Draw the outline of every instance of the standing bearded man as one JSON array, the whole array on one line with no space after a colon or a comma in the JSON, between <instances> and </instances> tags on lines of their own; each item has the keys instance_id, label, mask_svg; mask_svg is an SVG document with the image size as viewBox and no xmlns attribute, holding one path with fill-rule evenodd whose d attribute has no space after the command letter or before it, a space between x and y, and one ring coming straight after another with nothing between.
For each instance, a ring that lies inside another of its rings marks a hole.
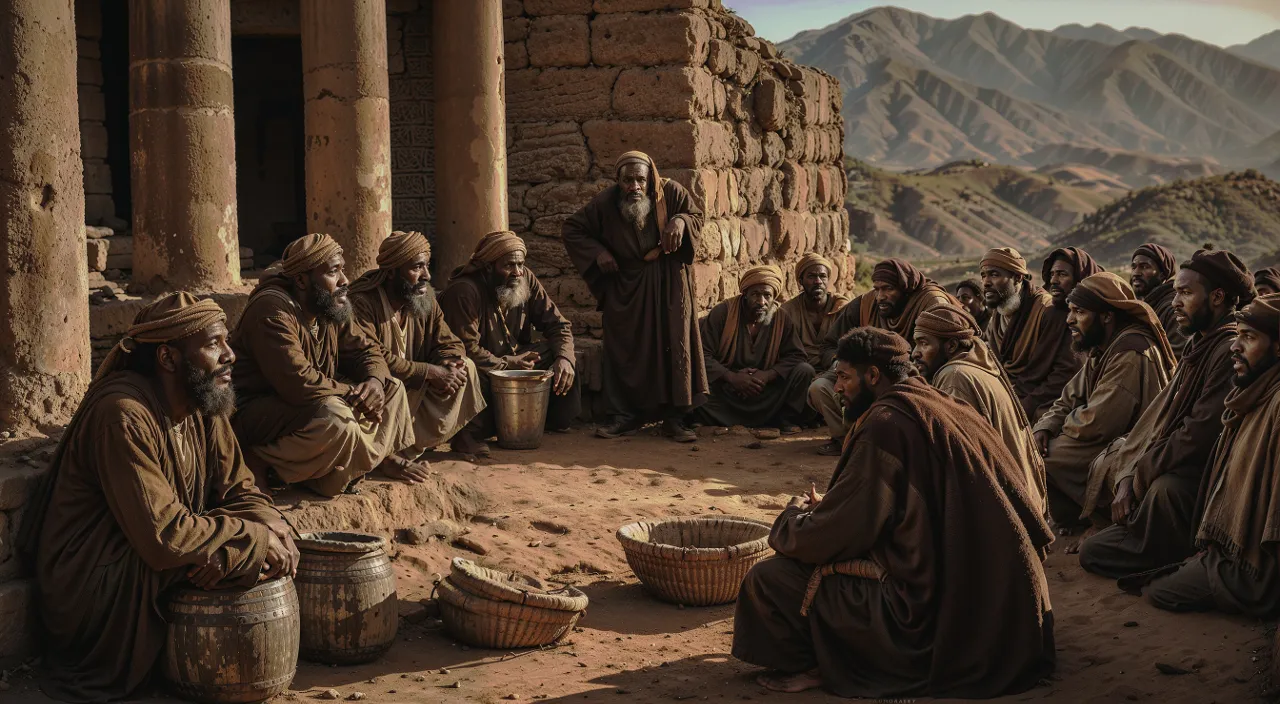
<instances>
[{"instance_id":1,"label":"standing bearded man","mask_svg":"<svg viewBox=\"0 0 1280 704\"><path fill-rule=\"evenodd\" d=\"M831 261L815 252L803 256L795 266L794 273L801 290L799 294L782 305L781 310L798 329L801 343L805 351L807 361L815 369L821 368L822 358L821 345L839 313L848 302L848 298L828 289L839 279L839 272Z\"/></svg>"},{"instance_id":2,"label":"standing bearded man","mask_svg":"<svg viewBox=\"0 0 1280 704\"><path fill-rule=\"evenodd\" d=\"M1008 247L989 250L980 263L984 305L992 312L986 327L986 341L1005 369L1028 418L1034 423L1053 405L1066 385L1079 370L1082 362L1072 349L1067 327L1067 310L1056 307L1050 294L1032 283L1027 263L1018 251Z\"/></svg>"},{"instance_id":3,"label":"standing bearded man","mask_svg":"<svg viewBox=\"0 0 1280 704\"><path fill-rule=\"evenodd\" d=\"M973 331L971 318L961 309L936 308L920 315L915 328L912 361L921 375L937 389L970 405L992 425L1024 474L1026 493L1042 516L1047 509L1044 465L1031 431L1031 425L1015 395L1007 375L985 343Z\"/></svg>"},{"instance_id":4,"label":"standing bearded man","mask_svg":"<svg viewBox=\"0 0 1280 704\"><path fill-rule=\"evenodd\" d=\"M1093 460L1116 439L1127 434L1154 399L1167 386L1175 365L1163 328L1148 305L1137 300L1127 282L1114 274L1106 272L1088 277L1073 288L1069 301L1068 325L1074 350L1089 356L1083 368L1064 389L1059 399L1032 429L1045 462L1050 508L1055 523L1061 528L1077 527L1083 519L1093 518L1099 528L1109 523L1109 514L1099 513L1101 498L1092 503L1085 501Z\"/></svg>"},{"instance_id":5,"label":"standing bearded man","mask_svg":"<svg viewBox=\"0 0 1280 704\"><path fill-rule=\"evenodd\" d=\"M1074 247L1055 249L1044 261L1042 268L1042 276L1046 289L1050 294L1055 306L1064 311L1068 310L1068 297L1077 285L1086 278L1105 270L1085 250Z\"/></svg>"},{"instance_id":6,"label":"standing bearded man","mask_svg":"<svg viewBox=\"0 0 1280 704\"><path fill-rule=\"evenodd\" d=\"M69 703L125 699L146 683L164 648L167 627L161 613L163 593L184 581L200 589L247 587L280 576L294 576L298 555L287 525L268 497L256 487L227 418L236 404L230 376L236 357L226 342L225 314L215 302L175 292L141 309L124 337L104 360L60 441L50 469L27 508L18 542L34 565L44 649L44 693Z\"/></svg>"},{"instance_id":7,"label":"standing bearded man","mask_svg":"<svg viewBox=\"0 0 1280 704\"><path fill-rule=\"evenodd\" d=\"M916 319L921 313L938 307L959 306L959 302L944 289L905 260L889 259L876 264L872 274L873 290L860 296L843 307L823 339L819 369L824 370L811 384L808 394L809 406L822 415L828 429L830 440L817 451L823 456L840 456L843 438L848 430L839 394L835 390L836 377L833 365L839 338L856 327L874 327L890 331L906 339L912 339Z\"/></svg>"},{"instance_id":8,"label":"standing bearded man","mask_svg":"<svg viewBox=\"0 0 1280 704\"><path fill-rule=\"evenodd\" d=\"M740 295L716 305L702 322L701 336L713 353L706 356L707 373L713 392L707 402L694 413L703 424L723 426L776 427L785 435L800 432L799 422L806 410L806 392L814 376L814 368L807 363L795 324L786 314L779 314L777 297L783 286L782 273L776 266L758 266L745 271L739 283Z\"/></svg>"},{"instance_id":9,"label":"standing bearded man","mask_svg":"<svg viewBox=\"0 0 1280 704\"><path fill-rule=\"evenodd\" d=\"M600 437L612 438L635 433L647 420L662 419L664 435L680 442L691 442L697 437L680 422L685 414L706 399L708 385L695 311L692 275L695 242L700 235L703 215L684 186L660 176L652 158L636 150L619 156L615 164L616 184L604 190L563 224L562 237L566 250L596 299L602 315L604 338L604 391L615 422L596 431Z\"/></svg>"},{"instance_id":10,"label":"standing bearded man","mask_svg":"<svg viewBox=\"0 0 1280 704\"><path fill-rule=\"evenodd\" d=\"M405 385L413 418L414 444L403 454L414 459L443 442L453 440L451 449L462 454L487 456L487 449L470 435L458 432L486 406L475 365L465 354L465 348L446 323L430 284L430 245L421 233L396 231L381 243L377 259L378 269L371 270L350 285L355 318L366 336L380 344L391 374Z\"/></svg>"},{"instance_id":11,"label":"standing bearded man","mask_svg":"<svg viewBox=\"0 0 1280 704\"><path fill-rule=\"evenodd\" d=\"M1232 346L1236 387L1226 396L1222 435L1207 471L1207 481L1202 485L1199 529L1196 537L1199 553L1180 564L1120 582L1130 590L1157 575L1144 592L1148 603L1170 611L1205 611L1213 609L1269 620L1280 616L1280 402L1280 296L1272 295L1254 300L1236 315L1238 334Z\"/></svg>"},{"instance_id":12,"label":"standing bearded man","mask_svg":"<svg viewBox=\"0 0 1280 704\"><path fill-rule=\"evenodd\" d=\"M427 480L429 467L396 455L414 444L412 421L403 385L391 376L380 348L353 324L341 247L327 234L311 234L286 246L282 260L270 268L252 293L230 342L239 360L234 371L236 390L243 396L232 422L260 485L266 487L268 467L287 483L299 483L328 498L352 489L352 485L375 468L391 478L413 483Z\"/></svg>"},{"instance_id":13,"label":"standing bearded man","mask_svg":"<svg viewBox=\"0 0 1280 704\"><path fill-rule=\"evenodd\" d=\"M1131 260L1131 285L1136 295L1153 309L1164 328L1172 349L1177 357L1181 359L1187 339L1177 321L1173 305L1175 293L1173 279L1178 270L1177 261L1172 251L1166 247L1153 243L1147 243L1136 249Z\"/></svg>"},{"instance_id":14,"label":"standing bearded man","mask_svg":"<svg viewBox=\"0 0 1280 704\"><path fill-rule=\"evenodd\" d=\"M908 343L893 332L861 327L840 340L837 351L838 384L857 422L823 497L811 489L806 497L794 497L774 522L768 541L777 555L754 566L747 574L736 602L732 654L740 660L773 670L757 679L767 689L793 693L817 687L843 697L888 698L924 697L988 698L1027 690L1052 671L1055 658L1052 611L1041 561L1053 536L1025 489L1023 472L989 424L971 408L930 387L910 366Z\"/></svg>"},{"instance_id":15,"label":"standing bearded man","mask_svg":"<svg viewBox=\"0 0 1280 704\"><path fill-rule=\"evenodd\" d=\"M1175 279L1174 312L1189 342L1170 384L1153 402L1127 437L1095 461L1084 503L1093 506L1103 487L1115 487L1111 510L1113 525L1082 542L1079 559L1084 570L1116 579L1183 560L1194 552L1196 501L1205 470L1221 430L1225 399L1233 386L1234 373L1231 346L1237 334L1234 312L1239 304L1251 300L1252 278L1238 258L1226 251L1200 251L1182 265Z\"/></svg>"},{"instance_id":16,"label":"standing bearded man","mask_svg":"<svg viewBox=\"0 0 1280 704\"><path fill-rule=\"evenodd\" d=\"M462 342L467 355L481 373L480 387L488 405L492 405L489 372L505 370L543 370L552 372L552 392L548 405L545 428L554 432L567 432L580 412L580 389L575 370L575 354L571 323L562 315L534 273L525 266L527 248L523 240L512 231L498 231L482 237L468 263L456 269L439 300L445 321ZM494 435L496 428L491 409L486 408L475 417L464 433L470 433L477 444ZM534 342L534 331L541 334L543 340Z\"/></svg>"}]
</instances>

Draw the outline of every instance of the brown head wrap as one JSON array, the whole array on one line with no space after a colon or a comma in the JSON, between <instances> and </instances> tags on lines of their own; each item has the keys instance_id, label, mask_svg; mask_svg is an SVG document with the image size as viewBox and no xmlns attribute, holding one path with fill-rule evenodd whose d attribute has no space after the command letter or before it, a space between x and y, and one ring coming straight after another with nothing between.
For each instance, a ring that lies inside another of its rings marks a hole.
<instances>
[{"instance_id":1,"label":"brown head wrap","mask_svg":"<svg viewBox=\"0 0 1280 704\"><path fill-rule=\"evenodd\" d=\"M473 254L467 263L459 267L452 273L452 278L473 273L499 261L504 257L516 251L527 255L527 247L523 239L510 230L503 230L490 233L484 236L478 244Z\"/></svg>"},{"instance_id":2,"label":"brown head wrap","mask_svg":"<svg viewBox=\"0 0 1280 704\"><path fill-rule=\"evenodd\" d=\"M665 229L667 221L667 207L663 188L664 180L660 178L656 165L652 158L644 152L638 151L628 151L618 157L615 163L615 178L620 176L622 168L629 164L643 164L648 167L650 188L653 199L653 211L657 227L660 233Z\"/></svg>"},{"instance_id":3,"label":"brown head wrap","mask_svg":"<svg viewBox=\"0 0 1280 704\"><path fill-rule=\"evenodd\" d=\"M1182 263L1181 268L1192 270L1207 278L1213 286L1220 288L1230 295L1234 295L1240 299L1241 304L1247 304L1254 296L1254 278L1237 255L1225 250L1202 249L1194 253L1191 259Z\"/></svg>"},{"instance_id":4,"label":"brown head wrap","mask_svg":"<svg viewBox=\"0 0 1280 704\"><path fill-rule=\"evenodd\" d=\"M834 284L839 278L839 271L831 261L822 255L815 253L807 253L795 264L794 273L798 284L805 274L810 268L820 265L825 266L828 270L830 276L829 283Z\"/></svg>"},{"instance_id":5,"label":"brown head wrap","mask_svg":"<svg viewBox=\"0 0 1280 704\"><path fill-rule=\"evenodd\" d=\"M1261 285L1266 285L1272 288L1275 292L1280 292L1280 268L1272 267L1268 267L1260 270L1254 273L1254 279L1255 287Z\"/></svg>"},{"instance_id":6,"label":"brown head wrap","mask_svg":"<svg viewBox=\"0 0 1280 704\"><path fill-rule=\"evenodd\" d=\"M430 244L420 232L411 232L395 231L381 243L376 261L379 268L368 271L350 284L350 291L361 292L377 288L394 276L397 269L410 262L420 254L426 253L430 258Z\"/></svg>"},{"instance_id":7,"label":"brown head wrap","mask_svg":"<svg viewBox=\"0 0 1280 704\"><path fill-rule=\"evenodd\" d=\"M1134 251L1133 258L1140 255L1150 258L1161 268L1165 279L1173 277L1177 270L1177 263L1174 253L1168 248L1155 243L1146 243Z\"/></svg>"},{"instance_id":8,"label":"brown head wrap","mask_svg":"<svg viewBox=\"0 0 1280 704\"><path fill-rule=\"evenodd\" d=\"M1043 283L1047 286L1049 282L1051 269L1054 262L1060 259L1065 261L1072 266L1077 283L1090 276L1105 271L1088 253L1081 249L1073 247L1055 249L1044 261L1042 268Z\"/></svg>"},{"instance_id":9,"label":"brown head wrap","mask_svg":"<svg viewBox=\"0 0 1280 704\"><path fill-rule=\"evenodd\" d=\"M1280 294L1273 294L1256 298L1242 309L1235 314L1236 320L1269 336L1273 342L1280 341Z\"/></svg>"},{"instance_id":10,"label":"brown head wrap","mask_svg":"<svg viewBox=\"0 0 1280 704\"><path fill-rule=\"evenodd\" d=\"M851 330L842 337L837 349L837 359L853 365L873 364L881 366L893 363L910 364L911 345L903 338L894 332L872 327L859 327ZM859 340L859 344L850 350L845 342L853 339Z\"/></svg>"},{"instance_id":11,"label":"brown head wrap","mask_svg":"<svg viewBox=\"0 0 1280 704\"><path fill-rule=\"evenodd\" d=\"M281 260L269 268L268 274L280 273L287 277L291 277L306 273L322 265L330 258L343 252L342 247L327 234L317 233L307 235L292 242L285 248Z\"/></svg>"},{"instance_id":12,"label":"brown head wrap","mask_svg":"<svg viewBox=\"0 0 1280 704\"><path fill-rule=\"evenodd\" d=\"M140 310L125 335L109 352L95 374L93 382L97 383L111 373L125 368L129 354L140 344L164 344L189 336L219 322L225 322L226 316L221 307L211 299L198 299L187 292L177 292L163 296Z\"/></svg>"},{"instance_id":13,"label":"brown head wrap","mask_svg":"<svg viewBox=\"0 0 1280 704\"><path fill-rule=\"evenodd\" d=\"M915 330L943 339L953 339L966 340L975 338L976 323L968 313L949 306L941 306L921 313L916 319Z\"/></svg>"},{"instance_id":14,"label":"brown head wrap","mask_svg":"<svg viewBox=\"0 0 1280 704\"><path fill-rule=\"evenodd\" d=\"M744 272L739 282L739 292L744 293L753 286L760 285L770 285L773 289L775 296L782 292L783 284L783 274L778 267L771 265L762 265L750 268Z\"/></svg>"},{"instance_id":15,"label":"brown head wrap","mask_svg":"<svg viewBox=\"0 0 1280 704\"><path fill-rule=\"evenodd\" d=\"M1163 327L1153 309L1146 303L1137 299L1130 284L1122 278L1112 272L1101 272L1086 278L1078 283L1067 298L1068 302L1086 310L1097 313L1120 312L1148 328L1153 337L1155 337L1166 362L1171 364L1175 358Z\"/></svg>"},{"instance_id":16,"label":"brown head wrap","mask_svg":"<svg viewBox=\"0 0 1280 704\"><path fill-rule=\"evenodd\" d=\"M1029 271L1025 258L1015 249L1007 247L1002 247L989 250L981 260L980 266L985 267L990 266L999 268L1017 275L1029 276Z\"/></svg>"},{"instance_id":17,"label":"brown head wrap","mask_svg":"<svg viewBox=\"0 0 1280 704\"><path fill-rule=\"evenodd\" d=\"M902 259L892 258L879 262L873 269L872 282L888 284L910 295L920 290L927 281L925 275L908 262Z\"/></svg>"}]
</instances>

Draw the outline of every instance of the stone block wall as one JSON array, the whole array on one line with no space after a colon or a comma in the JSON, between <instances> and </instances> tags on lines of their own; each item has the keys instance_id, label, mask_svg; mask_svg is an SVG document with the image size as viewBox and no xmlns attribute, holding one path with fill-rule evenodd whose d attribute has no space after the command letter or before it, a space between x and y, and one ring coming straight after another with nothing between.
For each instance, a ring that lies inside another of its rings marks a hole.
<instances>
[{"instance_id":1,"label":"stone block wall","mask_svg":"<svg viewBox=\"0 0 1280 704\"><path fill-rule=\"evenodd\" d=\"M28 654L32 649L31 633L35 623L33 608L33 584L20 563L15 543L24 511L39 478L46 471L54 447L50 444L43 447L24 448L22 453L8 456L0 465L0 662L7 662Z\"/></svg>"},{"instance_id":2,"label":"stone block wall","mask_svg":"<svg viewBox=\"0 0 1280 704\"><path fill-rule=\"evenodd\" d=\"M417 230L431 237L434 233L436 220L434 140L434 87L431 45L432 3L428 0L388 2L387 34L392 160L392 198L393 228L400 230Z\"/></svg>"},{"instance_id":3,"label":"stone block wall","mask_svg":"<svg viewBox=\"0 0 1280 704\"><path fill-rule=\"evenodd\" d=\"M77 80L82 159L84 170L85 218L88 225L117 224L110 168L108 164L108 136L106 122L106 108L103 87L103 70L101 54L102 25L101 4L99 0L76 0L75 5L75 23L77 38Z\"/></svg>"},{"instance_id":4,"label":"stone block wall","mask_svg":"<svg viewBox=\"0 0 1280 704\"><path fill-rule=\"evenodd\" d=\"M626 150L639 149L652 155L662 175L684 184L702 206L706 218L695 266L696 294L701 311L737 293L739 274L756 263L779 263L787 274L788 296L798 291L791 270L799 255L821 251L849 272L836 286L846 290L852 282L841 146L843 136L838 81L826 73L782 59L773 45L755 36L751 25L721 8L719 0L504 0L510 224L528 243L530 265L574 324L576 334L601 337L601 322L594 300L567 257L559 236L565 219L613 181L614 159Z\"/></svg>"}]
</instances>

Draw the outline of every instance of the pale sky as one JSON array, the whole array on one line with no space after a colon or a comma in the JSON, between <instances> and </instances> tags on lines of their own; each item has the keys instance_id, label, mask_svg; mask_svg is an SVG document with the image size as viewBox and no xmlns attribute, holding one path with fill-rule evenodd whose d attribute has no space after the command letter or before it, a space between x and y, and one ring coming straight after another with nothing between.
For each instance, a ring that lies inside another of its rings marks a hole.
<instances>
[{"instance_id":1,"label":"pale sky","mask_svg":"<svg viewBox=\"0 0 1280 704\"><path fill-rule=\"evenodd\" d=\"M775 42L785 40L803 30L820 28L873 7L889 4L936 17L951 18L990 11L1026 28L1052 29L1063 24L1078 23L1086 26L1101 22L1121 30L1134 25L1147 27L1162 33L1177 33L1222 46L1243 43L1280 28L1280 0L902 0L875 2L868 0L723 0L725 4L753 25L758 35Z\"/></svg>"}]
</instances>

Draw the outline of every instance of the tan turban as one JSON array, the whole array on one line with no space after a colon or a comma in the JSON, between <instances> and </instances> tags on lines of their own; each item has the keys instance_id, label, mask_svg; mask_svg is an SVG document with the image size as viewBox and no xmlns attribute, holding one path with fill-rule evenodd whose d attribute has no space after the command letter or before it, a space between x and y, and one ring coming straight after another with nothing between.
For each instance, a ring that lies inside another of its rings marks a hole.
<instances>
[{"instance_id":1,"label":"tan turban","mask_svg":"<svg viewBox=\"0 0 1280 704\"><path fill-rule=\"evenodd\" d=\"M226 314L218 304L210 299L198 299L187 292L177 292L162 297L140 310L125 335L110 351L99 367L94 377L94 384L111 373L125 368L128 355L140 344L161 344L184 338L219 322L225 322Z\"/></svg>"},{"instance_id":2,"label":"tan turban","mask_svg":"<svg viewBox=\"0 0 1280 704\"><path fill-rule=\"evenodd\" d=\"M794 271L797 282L801 280L807 271L814 266L821 265L827 267L830 276L829 283L835 284L839 277L839 271L831 261L822 255L815 253L808 253L801 258L795 266Z\"/></svg>"},{"instance_id":3,"label":"tan turban","mask_svg":"<svg viewBox=\"0 0 1280 704\"><path fill-rule=\"evenodd\" d=\"M744 293L753 286L760 285L770 285L773 289L775 296L781 293L783 289L783 273L778 267L771 265L761 265L746 270L739 281L739 292Z\"/></svg>"},{"instance_id":4,"label":"tan turban","mask_svg":"<svg viewBox=\"0 0 1280 704\"><path fill-rule=\"evenodd\" d=\"M1153 309L1147 304L1137 298L1129 283L1119 276L1111 272L1099 272L1083 279L1068 296L1068 302L1086 310L1098 313L1117 311L1125 314L1136 321L1146 326L1154 337L1159 341L1161 351L1170 370L1175 358L1163 327Z\"/></svg>"},{"instance_id":5,"label":"tan turban","mask_svg":"<svg viewBox=\"0 0 1280 704\"><path fill-rule=\"evenodd\" d=\"M1017 274L1026 276L1030 273L1025 259L1017 250L1007 247L1002 247L989 250L981 260L980 267L993 266Z\"/></svg>"},{"instance_id":6,"label":"tan turban","mask_svg":"<svg viewBox=\"0 0 1280 704\"><path fill-rule=\"evenodd\" d=\"M955 339L966 340L975 338L976 323L969 314L958 309L948 306L931 309L920 314L916 319L915 330L943 339Z\"/></svg>"},{"instance_id":7,"label":"tan turban","mask_svg":"<svg viewBox=\"0 0 1280 704\"><path fill-rule=\"evenodd\" d=\"M665 229L667 222L667 208L663 186L665 180L660 178L656 165L652 158L644 152L638 151L628 151L618 157L615 163L615 177L619 176L623 167L630 164L645 164L648 168L653 200L653 211L657 227L660 233Z\"/></svg>"},{"instance_id":8,"label":"tan turban","mask_svg":"<svg viewBox=\"0 0 1280 704\"><path fill-rule=\"evenodd\" d=\"M478 244L469 261L452 272L451 277L457 277L473 273L499 261L504 257L516 251L527 255L527 247L523 239L510 230L503 230L490 233L484 236Z\"/></svg>"},{"instance_id":9,"label":"tan turban","mask_svg":"<svg viewBox=\"0 0 1280 704\"><path fill-rule=\"evenodd\" d=\"M431 249L428 240L419 232L411 232L395 231L381 243L376 261L379 268L386 269L396 269L407 264L420 254L426 254L430 256Z\"/></svg>"},{"instance_id":10,"label":"tan turban","mask_svg":"<svg viewBox=\"0 0 1280 704\"><path fill-rule=\"evenodd\" d=\"M1236 320L1269 336L1273 342L1280 341L1280 294L1272 294L1256 298L1241 310L1235 314Z\"/></svg>"},{"instance_id":11,"label":"tan turban","mask_svg":"<svg viewBox=\"0 0 1280 704\"><path fill-rule=\"evenodd\" d=\"M323 264L330 258L343 252L342 248L330 235L317 233L302 237L289 244L284 250L281 260L269 267L268 274L280 273L287 277L293 277L310 271Z\"/></svg>"}]
</instances>

